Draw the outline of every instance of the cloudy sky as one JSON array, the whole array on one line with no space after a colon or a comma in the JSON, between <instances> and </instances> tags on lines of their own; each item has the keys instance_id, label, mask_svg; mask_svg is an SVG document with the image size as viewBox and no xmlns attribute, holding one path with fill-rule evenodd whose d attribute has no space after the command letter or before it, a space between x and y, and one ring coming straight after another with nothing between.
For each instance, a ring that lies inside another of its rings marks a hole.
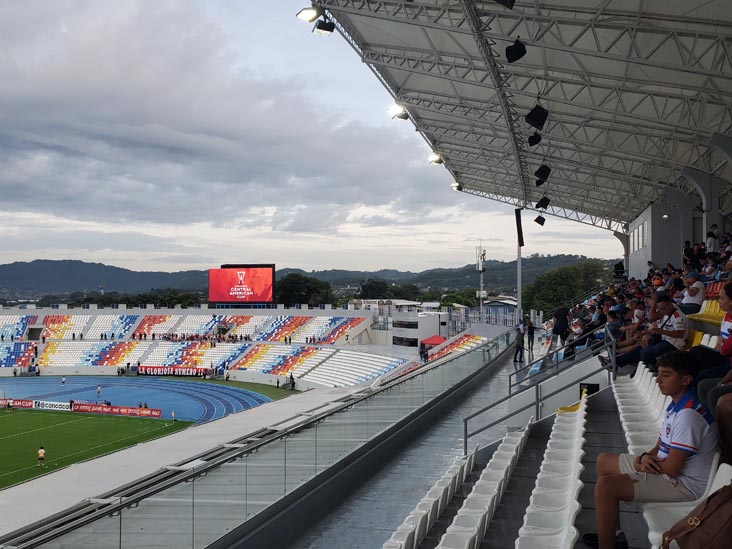
<instances>
[{"instance_id":1,"label":"cloudy sky","mask_svg":"<svg viewBox=\"0 0 732 549\"><path fill-rule=\"evenodd\" d=\"M516 254L513 208L450 190L450 173L425 161L430 149L409 123L391 119L386 111L392 99L340 36L318 37L294 15L306 3L299 0L254 3L250 0L53 0L2 0L0 8L0 263L40 258L94 261L140 270L174 270L206 268L229 262L275 262L279 267L419 270L472 263L476 247L481 239L491 259L511 260ZM579 253L595 257L620 257L622 248L609 232L550 217L541 229L528 211L524 218L527 245L522 253Z\"/></svg>"}]
</instances>

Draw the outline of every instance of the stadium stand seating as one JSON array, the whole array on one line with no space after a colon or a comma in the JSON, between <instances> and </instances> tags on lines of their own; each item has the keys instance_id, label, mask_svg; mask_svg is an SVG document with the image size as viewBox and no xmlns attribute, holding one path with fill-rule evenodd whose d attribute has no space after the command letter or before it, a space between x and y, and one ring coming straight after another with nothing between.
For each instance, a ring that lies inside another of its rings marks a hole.
<instances>
[{"instance_id":1,"label":"stadium stand seating","mask_svg":"<svg viewBox=\"0 0 732 549\"><path fill-rule=\"evenodd\" d=\"M175 325L179 322L180 318L176 316L168 315L145 315L133 332L134 336L145 335L149 337L154 333L158 336L169 333Z\"/></svg>"},{"instance_id":2,"label":"stadium stand seating","mask_svg":"<svg viewBox=\"0 0 732 549\"><path fill-rule=\"evenodd\" d=\"M106 366L121 367L129 363L133 366L143 356L150 346L151 342L129 341L51 341L47 343L38 360L39 367L76 367L89 366L102 367Z\"/></svg>"},{"instance_id":3,"label":"stadium stand seating","mask_svg":"<svg viewBox=\"0 0 732 549\"><path fill-rule=\"evenodd\" d=\"M255 334L264 329L272 322L273 317L268 315L264 315L260 316L245 317L237 316L226 317L229 324L237 324L229 332L230 335L243 336L254 339Z\"/></svg>"},{"instance_id":4,"label":"stadium stand seating","mask_svg":"<svg viewBox=\"0 0 732 549\"><path fill-rule=\"evenodd\" d=\"M254 339L260 341L284 341L286 337L290 336L309 321L313 317L305 316L298 316L284 315L275 317L270 324L256 335Z\"/></svg>"},{"instance_id":5,"label":"stadium stand seating","mask_svg":"<svg viewBox=\"0 0 732 549\"><path fill-rule=\"evenodd\" d=\"M43 324L45 327L41 335L47 339L72 339L74 333L78 338L78 334L85 333L85 328L90 318L90 315L46 315L43 319Z\"/></svg>"},{"instance_id":6,"label":"stadium stand seating","mask_svg":"<svg viewBox=\"0 0 732 549\"><path fill-rule=\"evenodd\" d=\"M6 342L0 343L0 367L27 367L31 364L31 360L34 356L33 343L27 342Z\"/></svg>"},{"instance_id":7,"label":"stadium stand seating","mask_svg":"<svg viewBox=\"0 0 732 549\"><path fill-rule=\"evenodd\" d=\"M218 326L224 322L225 317L222 315L188 315L184 316L176 328L175 332L179 334L200 335L198 336L213 334Z\"/></svg>"},{"instance_id":8,"label":"stadium stand seating","mask_svg":"<svg viewBox=\"0 0 732 549\"><path fill-rule=\"evenodd\" d=\"M145 359L145 365L151 366L212 367L217 368L234 363L237 357L249 349L250 345L245 343L227 344L222 343L214 346L205 341L184 341L176 342L162 341L155 344Z\"/></svg>"},{"instance_id":9,"label":"stadium stand seating","mask_svg":"<svg viewBox=\"0 0 732 549\"><path fill-rule=\"evenodd\" d=\"M84 334L85 339L99 339L102 334L114 334L115 338L120 339L128 337L133 327L140 320L140 315L108 315L99 315L93 319L90 326Z\"/></svg>"},{"instance_id":10,"label":"stadium stand seating","mask_svg":"<svg viewBox=\"0 0 732 549\"><path fill-rule=\"evenodd\" d=\"M12 339L18 339L23 337L27 328L37 322L38 316L36 315L0 315L0 333L4 340L10 340L12 335Z\"/></svg>"},{"instance_id":11,"label":"stadium stand seating","mask_svg":"<svg viewBox=\"0 0 732 549\"><path fill-rule=\"evenodd\" d=\"M313 381L328 386L336 387L356 385L370 381L393 369L405 364L407 360L349 350L339 350L317 367L301 376L304 380Z\"/></svg>"},{"instance_id":12,"label":"stadium stand seating","mask_svg":"<svg viewBox=\"0 0 732 549\"><path fill-rule=\"evenodd\" d=\"M231 369L242 370L248 370L277 375L285 375L291 372L299 377L299 373L305 370L311 369L335 352L331 349L325 349L307 346L274 345L261 343L253 346L249 352L233 364Z\"/></svg>"},{"instance_id":13,"label":"stadium stand seating","mask_svg":"<svg viewBox=\"0 0 732 549\"><path fill-rule=\"evenodd\" d=\"M458 351L462 352L476 347L488 340L484 337L468 334L464 334L451 341L448 342L429 355L429 361L437 360L451 353Z\"/></svg>"}]
</instances>

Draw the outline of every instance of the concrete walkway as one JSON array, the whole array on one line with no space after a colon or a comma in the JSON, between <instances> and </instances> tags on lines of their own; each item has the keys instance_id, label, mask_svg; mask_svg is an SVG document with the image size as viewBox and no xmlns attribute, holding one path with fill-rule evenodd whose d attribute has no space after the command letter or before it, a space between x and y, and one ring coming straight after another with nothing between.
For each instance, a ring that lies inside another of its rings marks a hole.
<instances>
[{"instance_id":1,"label":"concrete walkway","mask_svg":"<svg viewBox=\"0 0 732 549\"><path fill-rule=\"evenodd\" d=\"M0 535L6 534L68 508L86 499L98 496L154 472L167 465L174 464L260 429L278 424L309 410L317 408L351 393L353 389L322 388L301 393L229 416L216 421L193 427L177 433L88 461L80 463L7 489L0 492Z\"/></svg>"}]
</instances>

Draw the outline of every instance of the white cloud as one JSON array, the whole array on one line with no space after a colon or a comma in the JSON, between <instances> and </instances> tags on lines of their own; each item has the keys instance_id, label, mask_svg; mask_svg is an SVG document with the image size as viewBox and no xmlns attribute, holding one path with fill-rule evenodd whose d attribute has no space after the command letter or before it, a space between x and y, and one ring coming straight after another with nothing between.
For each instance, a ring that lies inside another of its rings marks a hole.
<instances>
[{"instance_id":1,"label":"white cloud","mask_svg":"<svg viewBox=\"0 0 732 549\"><path fill-rule=\"evenodd\" d=\"M294 18L300 2L260 4L252 26L251 4L224 0L210 3L176 0L105 2L20 0L3 2L0 11L0 183L2 194L0 230L5 236L3 262L41 258L74 258L140 269L182 270L244 260L307 268L396 268L413 270L470 263L478 239L491 243L489 257L510 260L515 254L512 208L449 190L450 173L423 161L429 149L409 124L388 119L388 95L340 37L318 38ZM544 230L561 231L561 236L526 226L528 253L576 253L613 257L621 253L610 233L551 218Z\"/></svg>"}]
</instances>

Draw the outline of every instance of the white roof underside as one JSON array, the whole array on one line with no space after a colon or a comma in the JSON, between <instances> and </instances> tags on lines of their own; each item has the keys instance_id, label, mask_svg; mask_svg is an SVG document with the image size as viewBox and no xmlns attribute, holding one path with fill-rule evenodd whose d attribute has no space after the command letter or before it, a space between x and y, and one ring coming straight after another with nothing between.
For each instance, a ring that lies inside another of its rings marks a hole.
<instances>
[{"instance_id":1,"label":"white roof underside","mask_svg":"<svg viewBox=\"0 0 732 549\"><path fill-rule=\"evenodd\" d=\"M446 0L388 1L350 0L317 0L340 31L409 114L418 131L444 159L444 164L465 192L531 209L545 192L551 199L549 213L620 231L668 187L696 195L693 185L680 175L685 165L732 180L732 170L725 157L708 145L713 132L732 134L732 0L605 0L519 1L511 11L494 2ZM539 146L529 147L526 140L534 131L523 118L537 102L550 112ZM519 37L529 53L515 64L505 62L505 48ZM536 188L534 172L544 162L553 170L546 185ZM721 213L732 213L732 194L726 189L721 198Z\"/></svg>"}]
</instances>

